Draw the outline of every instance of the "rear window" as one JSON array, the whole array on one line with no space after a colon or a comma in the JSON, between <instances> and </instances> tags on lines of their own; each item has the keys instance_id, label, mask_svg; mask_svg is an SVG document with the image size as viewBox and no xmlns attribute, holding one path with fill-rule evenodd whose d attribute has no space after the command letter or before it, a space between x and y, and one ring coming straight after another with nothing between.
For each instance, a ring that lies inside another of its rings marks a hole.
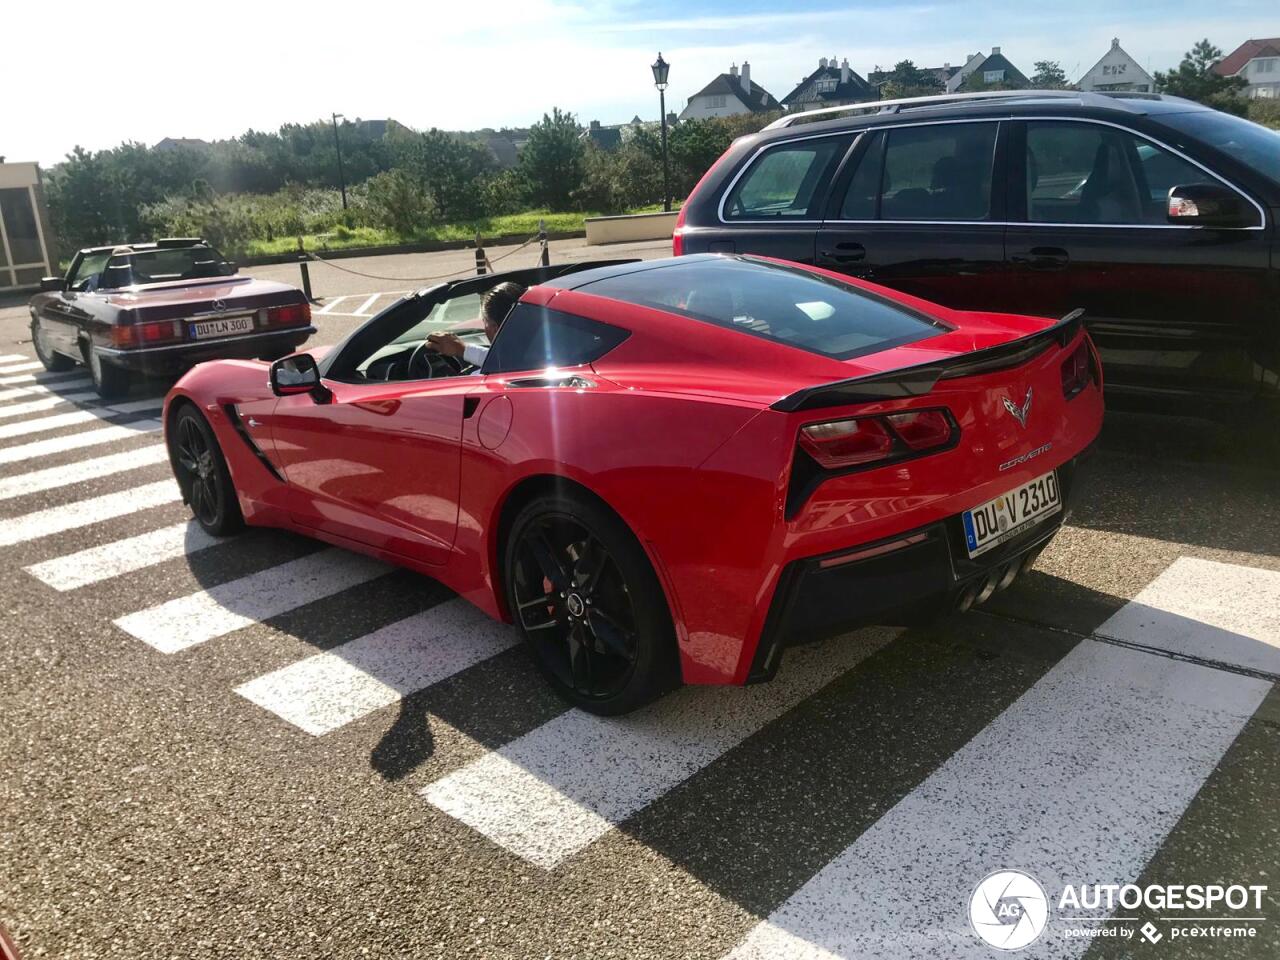
<instances>
[{"instance_id":1,"label":"rear window","mask_svg":"<svg viewBox=\"0 0 1280 960\"><path fill-rule=\"evenodd\" d=\"M849 142L845 138L827 138L799 141L770 148L756 159L730 194L725 204L725 216L730 219L765 219L806 218L816 216L815 207L821 199L819 188L825 181L827 171L843 153Z\"/></svg>"},{"instance_id":2,"label":"rear window","mask_svg":"<svg viewBox=\"0 0 1280 960\"><path fill-rule=\"evenodd\" d=\"M847 359L927 338L948 329L937 321L846 283L799 269L750 258L695 258L595 281L582 287L583 291L678 314L838 359Z\"/></svg>"},{"instance_id":3,"label":"rear window","mask_svg":"<svg viewBox=\"0 0 1280 960\"><path fill-rule=\"evenodd\" d=\"M1197 111L1184 113L1163 114L1158 118L1160 122L1191 136L1245 164L1280 187L1280 133L1244 119L1217 111Z\"/></svg>"}]
</instances>

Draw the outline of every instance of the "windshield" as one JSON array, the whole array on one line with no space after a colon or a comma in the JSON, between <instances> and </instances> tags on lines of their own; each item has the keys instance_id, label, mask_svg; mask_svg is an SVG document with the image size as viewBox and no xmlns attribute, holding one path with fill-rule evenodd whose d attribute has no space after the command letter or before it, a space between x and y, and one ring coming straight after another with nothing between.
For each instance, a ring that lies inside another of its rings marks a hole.
<instances>
[{"instance_id":1,"label":"windshield","mask_svg":"<svg viewBox=\"0 0 1280 960\"><path fill-rule=\"evenodd\" d=\"M213 247L204 244L195 246L136 251L112 255L102 275L102 287L112 289L136 285L191 279L212 278L232 275L234 270Z\"/></svg>"},{"instance_id":2,"label":"windshield","mask_svg":"<svg viewBox=\"0 0 1280 960\"><path fill-rule=\"evenodd\" d=\"M947 329L935 321L852 285L799 268L745 258L694 258L591 282L581 287L586 292L657 308L842 360L895 347L935 335Z\"/></svg>"},{"instance_id":3,"label":"windshield","mask_svg":"<svg viewBox=\"0 0 1280 960\"><path fill-rule=\"evenodd\" d=\"M1216 111L1194 111L1160 116L1160 121L1205 143L1247 165L1280 186L1280 133L1239 117Z\"/></svg>"}]
</instances>

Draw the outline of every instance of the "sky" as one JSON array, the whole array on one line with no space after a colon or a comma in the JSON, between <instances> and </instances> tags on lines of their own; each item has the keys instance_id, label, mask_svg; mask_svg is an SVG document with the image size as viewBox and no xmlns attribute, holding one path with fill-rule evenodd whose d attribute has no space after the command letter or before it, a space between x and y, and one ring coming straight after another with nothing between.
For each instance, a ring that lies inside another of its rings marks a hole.
<instances>
[{"instance_id":1,"label":"sky","mask_svg":"<svg viewBox=\"0 0 1280 960\"><path fill-rule=\"evenodd\" d=\"M1114 35L1139 63L1151 70L1172 67L1197 38L1207 37L1227 52L1249 37L1280 36L1280 5L1274 0L1073 0L1069 3L971 0L932 3L925 0L649 0L474 0L470 3L213 0L199 4L136 0L123 4L61 0L53 17L44 3L14 3L0 9L0 88L7 91L0 133L0 156L51 165L77 145L98 150L128 140L151 144L167 136L218 139L340 113L349 118L391 118L415 128L471 129L528 125L555 106L607 124L660 115L649 66L660 50L671 66L667 105L674 110L732 63L750 62L752 78L780 99L824 57L847 58L859 74L909 58L920 66L962 63L968 54L996 46L1028 76L1036 60L1058 60L1073 81L1106 52Z\"/></svg>"}]
</instances>

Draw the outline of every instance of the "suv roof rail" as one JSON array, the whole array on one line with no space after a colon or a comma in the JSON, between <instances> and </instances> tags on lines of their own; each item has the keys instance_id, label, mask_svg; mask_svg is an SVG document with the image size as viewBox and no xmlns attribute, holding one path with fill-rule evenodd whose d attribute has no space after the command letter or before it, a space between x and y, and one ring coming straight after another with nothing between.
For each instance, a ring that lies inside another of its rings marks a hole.
<instances>
[{"instance_id":1,"label":"suv roof rail","mask_svg":"<svg viewBox=\"0 0 1280 960\"><path fill-rule=\"evenodd\" d=\"M830 118L840 114L864 112L877 113L897 113L905 109L938 106L984 100L991 101L1029 99L1070 99L1097 106L1106 106L1131 112L1141 112L1138 108L1124 101L1128 99L1161 99L1159 94L1126 94L1119 96L1087 91L1026 89L944 94L886 100L871 101L786 114L763 128L769 130L787 128L798 122L821 118Z\"/></svg>"}]
</instances>

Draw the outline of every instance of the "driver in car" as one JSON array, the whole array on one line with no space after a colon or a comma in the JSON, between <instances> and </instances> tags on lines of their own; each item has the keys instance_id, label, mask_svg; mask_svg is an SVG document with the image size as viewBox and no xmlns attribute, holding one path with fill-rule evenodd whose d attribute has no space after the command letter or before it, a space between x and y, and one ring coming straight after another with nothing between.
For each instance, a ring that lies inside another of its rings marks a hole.
<instances>
[{"instance_id":1,"label":"driver in car","mask_svg":"<svg viewBox=\"0 0 1280 960\"><path fill-rule=\"evenodd\" d=\"M527 288L515 282L507 281L495 286L484 294L481 303L481 317L487 338L492 345L501 325ZM429 334L427 339L430 346L442 355L461 358L478 369L483 366L490 347L466 342L453 333L442 332Z\"/></svg>"}]
</instances>

